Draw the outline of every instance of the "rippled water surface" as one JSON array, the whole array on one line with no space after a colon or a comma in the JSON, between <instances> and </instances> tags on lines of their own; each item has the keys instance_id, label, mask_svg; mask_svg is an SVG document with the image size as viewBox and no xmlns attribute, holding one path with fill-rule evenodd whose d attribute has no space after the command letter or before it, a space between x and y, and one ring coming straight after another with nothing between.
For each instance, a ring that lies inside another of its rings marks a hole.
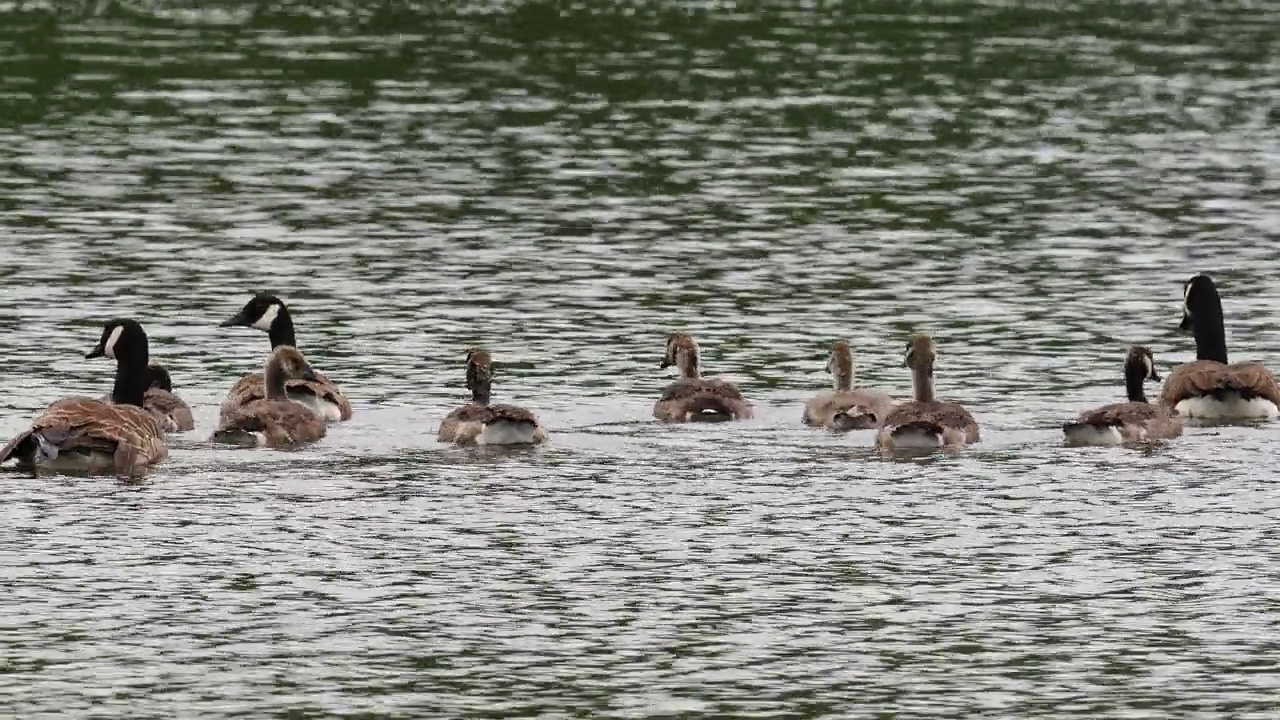
<instances>
[{"instance_id":1,"label":"rippled water surface","mask_svg":"<svg viewBox=\"0 0 1280 720\"><path fill-rule=\"evenodd\" d=\"M1183 279L1212 271L1223 289L1233 358L1279 362L1280 142L1280 3L1027 3L963 1L796 4L651 1L623 5L520 2L336 5L202 3L145 9L109 3L55 16L34 6L0 11L0 190L3 435L17 432L51 399L108 388L111 364L83 358L109 316L139 317L197 415L198 430L172 440L170 460L147 483L0 475L4 522L0 526L0 714L19 716L262 717L1274 717L1280 679L1276 613L1280 587L1276 425L1195 430L1154 451L1063 449L1060 425L1078 411L1122 396L1120 365L1129 343L1148 343L1165 368L1193 356L1191 338L1177 331ZM355 399L356 416L301 452L213 450L205 442L227 388L266 356L264 334L216 326L260 289L289 300L303 350ZM940 345L939 392L969 405L983 426L983 442L957 456L905 462L875 458L869 431L832 436L798 425L803 401L826 386L825 355L836 338L853 342L861 381L904 395L910 387L901 353L912 330L931 331ZM463 399L464 348L475 343L496 356L496 396L535 409L554 435L546 449L477 454L436 443L438 421ZM662 427L649 414L671 372L657 369L668 330L695 332L707 371L739 381L759 417L734 425Z\"/></svg>"}]
</instances>

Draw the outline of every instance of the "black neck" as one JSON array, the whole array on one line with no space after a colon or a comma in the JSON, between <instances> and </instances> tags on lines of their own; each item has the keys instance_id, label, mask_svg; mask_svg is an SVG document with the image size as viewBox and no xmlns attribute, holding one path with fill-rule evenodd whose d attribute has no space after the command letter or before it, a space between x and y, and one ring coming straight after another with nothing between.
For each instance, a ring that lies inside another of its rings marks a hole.
<instances>
[{"instance_id":1,"label":"black neck","mask_svg":"<svg viewBox=\"0 0 1280 720\"><path fill-rule=\"evenodd\" d=\"M490 401L490 391L491 383L487 380L483 380L473 384L471 388L472 392L472 403L479 405L488 405Z\"/></svg>"},{"instance_id":2,"label":"black neck","mask_svg":"<svg viewBox=\"0 0 1280 720\"><path fill-rule=\"evenodd\" d=\"M113 402L117 404L128 404L140 407L144 405L145 393L150 384L150 375L148 367L148 360L144 353L142 358L132 357L123 357L118 360L112 394Z\"/></svg>"},{"instance_id":3,"label":"black neck","mask_svg":"<svg viewBox=\"0 0 1280 720\"><path fill-rule=\"evenodd\" d=\"M1198 360L1209 360L1224 363L1228 363L1223 315L1220 298L1215 294L1211 297L1204 297L1202 302L1195 308L1192 318L1193 331L1196 344Z\"/></svg>"},{"instance_id":4,"label":"black neck","mask_svg":"<svg viewBox=\"0 0 1280 720\"><path fill-rule=\"evenodd\" d=\"M264 371L264 388L267 399L276 400L287 398L285 374L280 362L274 356L268 363Z\"/></svg>"},{"instance_id":5,"label":"black neck","mask_svg":"<svg viewBox=\"0 0 1280 720\"><path fill-rule=\"evenodd\" d=\"M296 342L294 326L286 306L281 305L277 315L269 331L269 337L273 349L283 345L287 346L296 347Z\"/></svg>"},{"instance_id":6,"label":"black neck","mask_svg":"<svg viewBox=\"0 0 1280 720\"><path fill-rule=\"evenodd\" d=\"M1142 362L1130 362L1125 365L1125 387L1128 401L1132 402L1147 403L1144 388L1147 373L1146 368Z\"/></svg>"}]
</instances>

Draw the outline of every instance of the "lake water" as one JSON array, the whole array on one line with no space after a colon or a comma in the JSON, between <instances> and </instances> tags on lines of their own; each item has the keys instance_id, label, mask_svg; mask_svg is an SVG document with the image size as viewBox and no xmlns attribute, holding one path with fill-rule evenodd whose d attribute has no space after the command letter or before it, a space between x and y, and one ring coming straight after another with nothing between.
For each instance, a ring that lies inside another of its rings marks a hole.
<instances>
[{"instance_id":1,"label":"lake water","mask_svg":"<svg viewBox=\"0 0 1280 720\"><path fill-rule=\"evenodd\" d=\"M3 435L15 434L51 399L109 388L112 364L83 358L107 317L138 317L197 417L197 431L172 439L170 460L146 483L0 475L0 714L22 717L878 717L919 718L1274 717L1279 686L1280 490L1275 484L1276 425L1195 430L1155 451L1063 448L1060 427L1080 410L1122 397L1120 367L1130 342L1150 344L1163 370L1194 355L1191 337L1179 332L1182 281L1201 270L1220 280L1233 358L1280 362L1280 108L1280 1L1255 2L638 2L621 5L480 1L464 4L97 3L55 16L37 6L0 9L0 190ZM356 416L297 453L213 449L205 442L226 389L267 354L264 334L216 326L260 289L290 302L303 350L355 400ZM968 405L983 426L983 442L957 456L901 463L876 458L870 431L834 436L799 425L803 401L827 386L826 351L839 337L852 341L862 383L909 393L902 353L913 330L931 331L939 344L938 392ZM496 357L495 397L534 409L553 433L551 446L534 452L476 453L437 444L438 420L462 401L464 348L479 342ZM659 427L649 412L672 372L659 370L666 332L680 327L701 339L705 370L738 381L759 410L754 421L713 426Z\"/></svg>"}]
</instances>

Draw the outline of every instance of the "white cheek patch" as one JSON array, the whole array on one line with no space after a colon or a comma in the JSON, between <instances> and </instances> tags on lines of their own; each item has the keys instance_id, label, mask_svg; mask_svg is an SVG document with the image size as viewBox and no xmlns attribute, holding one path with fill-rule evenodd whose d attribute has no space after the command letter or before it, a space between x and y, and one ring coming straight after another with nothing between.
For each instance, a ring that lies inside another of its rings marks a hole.
<instances>
[{"instance_id":1,"label":"white cheek patch","mask_svg":"<svg viewBox=\"0 0 1280 720\"><path fill-rule=\"evenodd\" d=\"M123 332L123 326L117 325L112 331L104 345L104 355L110 359L116 360L115 347Z\"/></svg>"},{"instance_id":2,"label":"white cheek patch","mask_svg":"<svg viewBox=\"0 0 1280 720\"><path fill-rule=\"evenodd\" d=\"M1143 360L1146 370L1146 377L1150 378L1154 373L1154 369L1151 357L1144 355Z\"/></svg>"},{"instance_id":3,"label":"white cheek patch","mask_svg":"<svg viewBox=\"0 0 1280 720\"><path fill-rule=\"evenodd\" d=\"M251 327L266 332L270 332L272 326L277 317L280 310L280 305L273 303L266 310L258 320L253 323Z\"/></svg>"}]
</instances>

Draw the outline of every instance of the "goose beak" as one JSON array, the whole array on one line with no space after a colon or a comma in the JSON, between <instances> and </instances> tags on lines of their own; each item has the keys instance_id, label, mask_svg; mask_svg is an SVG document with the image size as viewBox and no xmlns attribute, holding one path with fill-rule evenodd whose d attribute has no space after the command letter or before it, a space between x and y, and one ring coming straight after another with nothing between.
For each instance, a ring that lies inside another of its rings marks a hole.
<instances>
[{"instance_id":1,"label":"goose beak","mask_svg":"<svg viewBox=\"0 0 1280 720\"><path fill-rule=\"evenodd\" d=\"M235 315L219 324L219 327L249 326L251 324L245 316L243 310Z\"/></svg>"},{"instance_id":2,"label":"goose beak","mask_svg":"<svg viewBox=\"0 0 1280 720\"><path fill-rule=\"evenodd\" d=\"M302 379L313 382L317 382L318 378L312 368L308 367L301 374Z\"/></svg>"},{"instance_id":3,"label":"goose beak","mask_svg":"<svg viewBox=\"0 0 1280 720\"><path fill-rule=\"evenodd\" d=\"M1179 326L1179 330L1185 331L1192 330L1193 326L1191 316L1185 313Z\"/></svg>"},{"instance_id":4,"label":"goose beak","mask_svg":"<svg viewBox=\"0 0 1280 720\"><path fill-rule=\"evenodd\" d=\"M1155 382L1161 382L1162 379L1154 369L1151 374L1150 379Z\"/></svg>"},{"instance_id":5,"label":"goose beak","mask_svg":"<svg viewBox=\"0 0 1280 720\"><path fill-rule=\"evenodd\" d=\"M90 359L105 356L105 349L102 343L101 342L85 355L85 359Z\"/></svg>"},{"instance_id":6,"label":"goose beak","mask_svg":"<svg viewBox=\"0 0 1280 720\"><path fill-rule=\"evenodd\" d=\"M665 369L671 366L671 365L672 364L665 359L661 362L660 367L660 369Z\"/></svg>"}]
</instances>

